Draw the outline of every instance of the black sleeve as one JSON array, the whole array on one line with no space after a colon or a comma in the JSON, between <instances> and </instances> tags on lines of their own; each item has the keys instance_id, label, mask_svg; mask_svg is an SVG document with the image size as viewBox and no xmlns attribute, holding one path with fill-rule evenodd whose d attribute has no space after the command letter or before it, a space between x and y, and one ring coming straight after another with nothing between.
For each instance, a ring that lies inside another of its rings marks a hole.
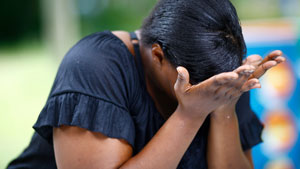
<instances>
[{"instance_id":1,"label":"black sleeve","mask_svg":"<svg viewBox=\"0 0 300 169\"><path fill-rule=\"evenodd\" d=\"M132 72L130 68L131 61L124 47L113 37L107 33L97 33L87 37L80 41L67 53L62 62L57 73L55 81L46 104L40 114L36 123L33 127L37 133L51 143L52 141L52 128L63 125L76 126L95 132L99 132L109 137L124 139L133 146L135 137L134 125L128 108L132 99L134 90Z\"/></svg>"},{"instance_id":2,"label":"black sleeve","mask_svg":"<svg viewBox=\"0 0 300 169\"><path fill-rule=\"evenodd\" d=\"M243 94L237 104L236 108L236 112L238 117L240 138L243 150L247 150L250 149L257 144L262 142L261 136L263 128L263 126L256 115L252 110L250 106L250 96L249 92Z\"/></svg>"}]
</instances>

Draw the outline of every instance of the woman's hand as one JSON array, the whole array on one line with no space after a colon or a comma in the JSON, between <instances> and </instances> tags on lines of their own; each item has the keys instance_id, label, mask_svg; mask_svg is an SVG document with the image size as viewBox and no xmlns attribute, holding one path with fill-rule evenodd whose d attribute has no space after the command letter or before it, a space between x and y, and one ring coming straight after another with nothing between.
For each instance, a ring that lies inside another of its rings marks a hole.
<instances>
[{"instance_id":1,"label":"woman's hand","mask_svg":"<svg viewBox=\"0 0 300 169\"><path fill-rule=\"evenodd\" d=\"M235 98L239 98L242 93L250 90L256 88L260 88L261 86L258 79L264 75L268 70L282 62L286 60L282 55L282 51L278 50L275 50L270 53L263 59L261 56L257 55L251 55L248 57L243 61L243 66L248 65L252 66L256 69L255 70L250 76L241 75L240 73L239 77L240 78L235 81L237 81L236 83L243 83L241 88L242 88L241 93ZM229 109L233 111L234 111L237 100L231 104L227 104L219 107L218 110L223 111L225 111ZM238 85L235 86L239 86L239 84ZM237 71L236 69L235 72Z\"/></svg>"},{"instance_id":2,"label":"woman's hand","mask_svg":"<svg viewBox=\"0 0 300 169\"><path fill-rule=\"evenodd\" d=\"M269 53L263 60L261 56L257 55L251 55L248 57L243 61L243 65L251 65L255 67L256 69L254 73L250 76L250 80L252 78L260 78L266 71L280 63L285 61L286 59L281 55L283 55L282 51L278 50L276 50Z\"/></svg>"},{"instance_id":3,"label":"woman's hand","mask_svg":"<svg viewBox=\"0 0 300 169\"><path fill-rule=\"evenodd\" d=\"M176 82L174 86L176 96L178 100L178 108L185 112L189 117L196 118L206 116L211 112L217 109L229 109L233 111L238 100L241 95L245 92L255 88L260 88L261 86L258 79L269 69L286 60L282 55L281 51L277 50L272 52L264 59L258 55L252 55L243 61L243 65L239 67L232 72L228 72L219 74L212 77L196 85L191 85L189 82L189 74L187 70L183 67L177 67L178 77Z\"/></svg>"},{"instance_id":4,"label":"woman's hand","mask_svg":"<svg viewBox=\"0 0 300 169\"><path fill-rule=\"evenodd\" d=\"M231 168L242 168L244 169L249 168L253 168L253 165L251 153L251 149L246 150L248 151L243 151L240 138L239 132L239 125L237 116L235 112L236 102L238 100L234 100L227 104L221 105L212 112L210 118L210 122L208 138L208 142L209 142L207 150L208 168L218 168L222 169ZM249 76L239 74L239 77L236 81L240 81L238 79L244 79L237 83L240 87L239 83L242 83L241 92L261 87L258 80L266 71L280 63L285 61L281 51L273 51L264 59L258 55L252 55L243 61L243 66L247 65L255 67L255 71ZM237 92L236 98L238 99L240 94ZM235 92L236 88L232 91ZM237 70L233 71L237 73ZM248 85L253 84L255 85Z\"/></svg>"},{"instance_id":5,"label":"woman's hand","mask_svg":"<svg viewBox=\"0 0 300 169\"><path fill-rule=\"evenodd\" d=\"M248 79L255 69L255 67L251 65L243 65L236 69L235 71L231 72L222 73L214 76L196 85L191 85L189 82L189 74L187 70L183 67L177 67L178 77L176 82L174 86L176 96L178 100L178 109L179 109L186 114L184 115L194 119L205 117L211 112L222 105L225 105L231 103L235 104L242 93L251 89L257 87L258 80L253 79L249 80ZM246 81L250 81L246 87L244 84Z\"/></svg>"}]
</instances>

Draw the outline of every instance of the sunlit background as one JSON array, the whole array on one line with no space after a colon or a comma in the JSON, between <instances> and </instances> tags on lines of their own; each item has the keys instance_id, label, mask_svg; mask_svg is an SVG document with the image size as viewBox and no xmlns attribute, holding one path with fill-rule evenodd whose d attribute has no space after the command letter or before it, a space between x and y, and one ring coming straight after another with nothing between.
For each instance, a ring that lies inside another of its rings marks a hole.
<instances>
[{"instance_id":1,"label":"sunlit background","mask_svg":"<svg viewBox=\"0 0 300 169\"><path fill-rule=\"evenodd\" d=\"M1 2L0 9L0 132L0 168L4 168L10 160L20 154L27 145L33 133L32 126L46 101L60 61L69 48L81 38L94 32L105 30L124 30L131 31L139 28L143 19L149 12L157 0L39 0L27 1L11 0ZM300 0L233 0L241 20L249 54L259 54L264 56L269 52L276 49L282 50L288 58L287 62L268 72L262 80L262 88L251 92L251 105L265 125L263 135L264 143L254 148L253 153L256 169L300 169L300 90L299 86L300 76Z\"/></svg>"}]
</instances>

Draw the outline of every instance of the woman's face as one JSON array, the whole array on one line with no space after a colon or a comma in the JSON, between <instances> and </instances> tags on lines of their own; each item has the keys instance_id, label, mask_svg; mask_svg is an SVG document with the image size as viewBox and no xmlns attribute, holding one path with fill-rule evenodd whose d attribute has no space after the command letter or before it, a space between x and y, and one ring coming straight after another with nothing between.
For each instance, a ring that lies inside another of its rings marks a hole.
<instances>
[{"instance_id":1,"label":"woman's face","mask_svg":"<svg viewBox=\"0 0 300 169\"><path fill-rule=\"evenodd\" d=\"M165 91L167 95L173 99L175 99L177 100L175 95L174 86L175 83L177 79L177 71L175 67L166 59L165 58L162 62L162 64L159 70L157 70L157 81L159 82L159 86Z\"/></svg>"},{"instance_id":2,"label":"woman's face","mask_svg":"<svg viewBox=\"0 0 300 169\"><path fill-rule=\"evenodd\" d=\"M160 91L161 93L166 95L173 100L177 100L175 94L174 89L174 85L176 81L177 77L177 72L176 68L172 65L166 57L165 57L161 48L158 44L153 44L151 49L146 50L144 53L146 60L144 61L144 65L146 69L146 73L148 78L151 82L150 82L156 90Z\"/></svg>"}]
</instances>

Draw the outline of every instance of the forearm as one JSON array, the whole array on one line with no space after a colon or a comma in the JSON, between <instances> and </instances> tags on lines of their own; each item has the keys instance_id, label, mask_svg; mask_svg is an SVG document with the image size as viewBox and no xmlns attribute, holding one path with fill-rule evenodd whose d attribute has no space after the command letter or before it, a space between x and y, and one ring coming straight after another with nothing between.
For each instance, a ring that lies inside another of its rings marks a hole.
<instances>
[{"instance_id":1,"label":"forearm","mask_svg":"<svg viewBox=\"0 0 300 169\"><path fill-rule=\"evenodd\" d=\"M239 169L243 168L244 169L249 169L253 167L246 157L242 149L240 141L238 124L238 120L236 114L233 110L225 110L225 112L215 112L211 114L210 121L210 126L208 140L208 153L207 151L208 163L209 169Z\"/></svg>"},{"instance_id":2,"label":"forearm","mask_svg":"<svg viewBox=\"0 0 300 169\"><path fill-rule=\"evenodd\" d=\"M192 141L203 122L206 116L203 117L203 119L196 120L192 120L180 115L175 112L167 121L161 128L157 133L145 147L142 151L132 158L127 161L121 168L131 168L164 169L176 169L182 157Z\"/></svg>"}]
</instances>

